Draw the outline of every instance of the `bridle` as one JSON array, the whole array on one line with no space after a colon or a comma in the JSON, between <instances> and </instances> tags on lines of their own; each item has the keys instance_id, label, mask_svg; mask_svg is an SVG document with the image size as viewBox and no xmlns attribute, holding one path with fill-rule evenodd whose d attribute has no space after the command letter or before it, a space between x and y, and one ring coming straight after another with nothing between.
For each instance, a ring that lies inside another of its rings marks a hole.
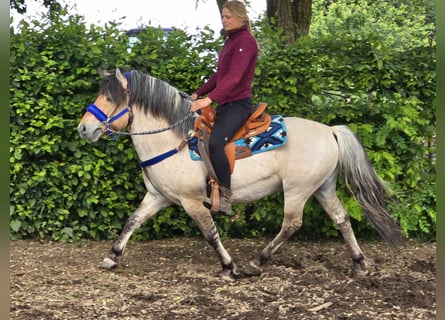
<instances>
[{"instance_id":1,"label":"bridle","mask_svg":"<svg viewBox=\"0 0 445 320\"><path fill-rule=\"evenodd\" d=\"M130 81L130 71L125 74L128 80L127 89L125 89L129 101L128 106L121 111L115 115L111 116L106 115L100 108L93 103L89 104L85 110L89 112L95 116L101 123L104 129L102 130L112 139L117 139L119 135L125 135L129 136L136 135L148 135L161 133L166 131L171 130L179 126L188 120L188 119L198 115L194 112L188 112L182 119L175 123L167 127L155 130L139 132L126 132L113 130L110 124L117 120L126 114L130 112L128 122L125 128L127 128L131 125L133 117L131 111L131 106L130 87L129 89ZM186 93L181 91L177 91L181 97L190 100L194 100Z\"/></svg>"},{"instance_id":2,"label":"bridle","mask_svg":"<svg viewBox=\"0 0 445 320\"><path fill-rule=\"evenodd\" d=\"M130 110L129 106L125 108L121 111L115 115L110 117L105 114L100 108L93 103L91 103L85 110L88 112L92 113L101 123L107 135L110 137L114 134L121 133L121 132L116 131L111 128L111 123L112 123L120 118L129 112L130 112ZM132 118L131 114L130 114L126 128L131 124Z\"/></svg>"},{"instance_id":3,"label":"bridle","mask_svg":"<svg viewBox=\"0 0 445 320\"><path fill-rule=\"evenodd\" d=\"M128 99L128 106L113 116L117 109L114 110L111 116L106 115L98 106L93 103L89 104L86 110L95 116L102 124L104 132L112 139L117 139L121 135L126 135L130 136L135 135L147 135L159 133L173 129L179 126L190 118L199 115L195 112L188 112L184 117L184 118L173 124L165 128L150 131L138 132L128 132L116 131L111 128L111 124L129 112L129 118L126 128L128 129L132 122L133 116L131 110L131 100L129 86L130 81L128 81L127 89L125 89ZM151 166L172 156L182 149L194 135L193 129L181 142L179 146L152 158L138 163L142 167L146 167ZM183 98L190 100L192 100L190 96L182 91L178 91L179 95ZM126 73L125 75L129 80L130 73Z\"/></svg>"},{"instance_id":4,"label":"bridle","mask_svg":"<svg viewBox=\"0 0 445 320\"><path fill-rule=\"evenodd\" d=\"M116 138L120 135L125 135L129 136L136 135L148 135L161 133L166 131L171 130L179 126L185 122L190 118L196 116L195 113L190 112L183 118L177 122L167 127L159 129L148 131L136 132L132 132L116 131L111 128L111 123L117 120L123 116L130 111L130 105L112 117L108 117L101 109L92 102L85 110L93 114L101 123L106 133L110 138L114 135ZM130 114L126 128L128 128L132 121L132 114Z\"/></svg>"},{"instance_id":5,"label":"bridle","mask_svg":"<svg viewBox=\"0 0 445 320\"><path fill-rule=\"evenodd\" d=\"M98 121L102 124L103 130L110 138L114 135L116 135L115 139L119 136L115 134L121 133L110 128L112 123L128 113L129 113L129 116L127 124L124 128L128 128L131 124L132 120L132 115L130 107L131 107L130 86L130 82L131 72L126 72L125 76L127 79L127 88L124 89L128 99L128 106L123 109L123 110L116 114L117 106L111 114L111 116L109 116L101 110L98 106L93 103L89 104L86 108L86 112L89 112L95 116Z\"/></svg>"}]
</instances>

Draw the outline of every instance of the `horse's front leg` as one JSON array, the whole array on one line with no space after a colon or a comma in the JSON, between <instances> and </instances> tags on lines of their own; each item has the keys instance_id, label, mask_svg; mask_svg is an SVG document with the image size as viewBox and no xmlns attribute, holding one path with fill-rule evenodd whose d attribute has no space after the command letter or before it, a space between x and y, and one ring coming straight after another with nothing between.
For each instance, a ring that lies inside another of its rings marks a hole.
<instances>
[{"instance_id":1,"label":"horse's front leg","mask_svg":"<svg viewBox=\"0 0 445 320\"><path fill-rule=\"evenodd\" d=\"M153 216L162 209L170 205L171 203L161 195L156 195L148 192L141 203L137 210L133 212L129 218L128 218L120 235L113 245L108 256L103 261L101 267L108 269L111 269L118 266L120 260L125 250L127 243L134 231L138 229L142 224Z\"/></svg>"},{"instance_id":2,"label":"horse's front leg","mask_svg":"<svg viewBox=\"0 0 445 320\"><path fill-rule=\"evenodd\" d=\"M182 205L186 211L198 226L204 237L214 250L219 258L222 268L221 276L226 279L231 280L242 277L243 273L239 270L234 261L221 242L220 237L213 219L208 209L204 208L201 201L183 201Z\"/></svg>"}]
</instances>

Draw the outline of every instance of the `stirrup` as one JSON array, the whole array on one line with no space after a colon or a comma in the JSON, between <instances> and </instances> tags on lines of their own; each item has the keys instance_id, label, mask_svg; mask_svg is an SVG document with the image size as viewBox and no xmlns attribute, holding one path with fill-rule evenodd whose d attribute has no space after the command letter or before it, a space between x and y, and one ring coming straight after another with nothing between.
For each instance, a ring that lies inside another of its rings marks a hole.
<instances>
[{"instance_id":1,"label":"stirrup","mask_svg":"<svg viewBox=\"0 0 445 320\"><path fill-rule=\"evenodd\" d=\"M232 216L231 213L232 210L228 213L224 211L218 210L212 210L213 206L212 200L209 198L205 198L203 202L202 203L204 206L205 207L209 210L212 215L217 214L219 214L230 217Z\"/></svg>"},{"instance_id":2,"label":"stirrup","mask_svg":"<svg viewBox=\"0 0 445 320\"><path fill-rule=\"evenodd\" d=\"M211 209L213 204L211 198L205 198L203 202L202 203L204 206L205 207L210 210Z\"/></svg>"},{"instance_id":3,"label":"stirrup","mask_svg":"<svg viewBox=\"0 0 445 320\"><path fill-rule=\"evenodd\" d=\"M232 211L230 208L230 212L220 211L222 210L216 211L211 211L212 216L213 215L216 214L220 214L224 216L231 217L232 217Z\"/></svg>"},{"instance_id":4,"label":"stirrup","mask_svg":"<svg viewBox=\"0 0 445 320\"><path fill-rule=\"evenodd\" d=\"M216 213L224 215L230 217L232 212L232 200L231 202L232 193L230 189L222 186L219 186L219 201L217 209L213 208L214 209L212 213ZM225 211L221 209L226 209L226 211Z\"/></svg>"}]
</instances>

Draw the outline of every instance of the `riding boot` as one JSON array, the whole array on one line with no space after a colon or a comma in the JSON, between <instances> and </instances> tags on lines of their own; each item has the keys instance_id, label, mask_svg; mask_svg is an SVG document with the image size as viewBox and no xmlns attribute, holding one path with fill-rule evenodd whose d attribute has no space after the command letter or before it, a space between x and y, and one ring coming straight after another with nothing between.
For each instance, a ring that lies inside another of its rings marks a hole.
<instances>
[{"instance_id":1,"label":"riding boot","mask_svg":"<svg viewBox=\"0 0 445 320\"><path fill-rule=\"evenodd\" d=\"M203 200L203 204L207 209L211 210L212 215L217 213L229 216L231 215L231 194L232 196L231 190L225 187L219 185L220 205L219 211L216 211L212 210L213 204L212 199L208 197L207 197Z\"/></svg>"},{"instance_id":2,"label":"riding boot","mask_svg":"<svg viewBox=\"0 0 445 320\"><path fill-rule=\"evenodd\" d=\"M230 189L222 186L219 186L220 198L220 208L218 212L211 212L213 213L217 213L229 216L231 215L232 208L231 207L232 200L231 199L232 193Z\"/></svg>"}]
</instances>

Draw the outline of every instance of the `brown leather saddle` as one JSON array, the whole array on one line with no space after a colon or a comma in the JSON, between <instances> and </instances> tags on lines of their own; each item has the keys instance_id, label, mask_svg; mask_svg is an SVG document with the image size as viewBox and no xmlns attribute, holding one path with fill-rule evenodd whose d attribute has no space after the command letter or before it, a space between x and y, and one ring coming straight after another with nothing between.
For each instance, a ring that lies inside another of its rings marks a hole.
<instances>
[{"instance_id":1,"label":"brown leather saddle","mask_svg":"<svg viewBox=\"0 0 445 320\"><path fill-rule=\"evenodd\" d=\"M270 125L271 121L271 116L265 112L267 105L266 103L259 103L245 123L237 132L231 140L225 145L225 152L230 165L231 173L233 173L235 160L245 158L251 156L252 153L248 146L236 146L235 141L239 139L246 139L264 132ZM201 114L195 121L194 128L196 136L203 141L204 148L200 149L200 153L205 152L207 155L201 156L205 162L208 155L208 138L211 132L216 116L215 108L208 106L201 109Z\"/></svg>"}]
</instances>

